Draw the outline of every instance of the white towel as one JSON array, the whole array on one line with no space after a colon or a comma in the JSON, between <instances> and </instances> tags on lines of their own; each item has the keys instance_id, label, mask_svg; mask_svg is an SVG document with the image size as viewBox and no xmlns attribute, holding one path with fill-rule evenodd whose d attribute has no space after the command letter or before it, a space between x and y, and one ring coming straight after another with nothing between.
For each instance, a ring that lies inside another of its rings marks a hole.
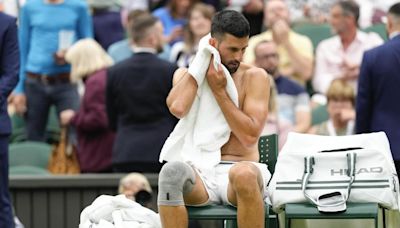
<instances>
[{"instance_id":1,"label":"white towel","mask_svg":"<svg viewBox=\"0 0 400 228\"><path fill-rule=\"evenodd\" d=\"M112 196L106 195L102 195L95 199L93 203L87 207L81 212L79 228L89 228L93 227L100 228L123 228L127 227L134 228L161 228L161 221L159 215L150 209L146 208L122 195Z\"/></svg>"},{"instance_id":2,"label":"white towel","mask_svg":"<svg viewBox=\"0 0 400 228\"><path fill-rule=\"evenodd\" d=\"M160 153L160 162L167 161L184 161L193 164L199 168L210 168L218 164L221 159L221 148L229 139L231 130L205 78L210 62L212 54L214 58L213 64L215 69L219 69L218 67L221 63L220 55L216 49L209 44L210 34L200 39L198 51L193 61L190 65L188 71L195 79L198 85L197 95L187 115L180 120L173 131L167 139ZM227 80L226 91L233 102L238 108L238 93L233 80L228 70L222 65L223 70Z\"/></svg>"}]
</instances>

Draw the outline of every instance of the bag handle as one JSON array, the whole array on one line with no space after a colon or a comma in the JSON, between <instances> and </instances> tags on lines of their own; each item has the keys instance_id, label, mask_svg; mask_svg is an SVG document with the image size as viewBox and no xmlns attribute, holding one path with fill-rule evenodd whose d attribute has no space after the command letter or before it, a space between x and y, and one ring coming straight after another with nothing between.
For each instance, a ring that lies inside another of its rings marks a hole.
<instances>
[{"instance_id":1,"label":"bag handle","mask_svg":"<svg viewBox=\"0 0 400 228\"><path fill-rule=\"evenodd\" d=\"M318 206L331 207L335 207L339 205L343 204L343 201L331 204L325 205L327 204L321 205L314 199L309 195L307 194L306 189L310 176L313 174L314 170L313 166L315 165L315 158L312 156L308 156L304 158L304 172L302 180L302 191L305 197L312 203ZM351 191L351 187L355 179L355 166L357 153L348 153L346 154L347 160L347 170L346 175L350 178L349 183L347 187L347 194L344 199L344 203L345 202L346 202L349 196Z\"/></svg>"}]
</instances>

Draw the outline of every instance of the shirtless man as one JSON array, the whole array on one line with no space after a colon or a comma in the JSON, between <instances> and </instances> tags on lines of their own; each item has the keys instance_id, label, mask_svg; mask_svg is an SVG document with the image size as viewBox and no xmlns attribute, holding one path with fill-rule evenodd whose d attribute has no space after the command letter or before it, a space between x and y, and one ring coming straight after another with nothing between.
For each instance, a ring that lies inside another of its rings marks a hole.
<instances>
[{"instance_id":1,"label":"shirtless man","mask_svg":"<svg viewBox=\"0 0 400 228\"><path fill-rule=\"evenodd\" d=\"M213 19L209 43L219 51L222 63L229 71L236 85L239 96L239 109L227 95L226 86L226 79L221 67L218 71L210 64L206 77L210 87L232 131L229 141L221 148L222 162L215 167L216 176L203 178L201 171L183 162L169 162L165 164L159 175L159 187L158 204L163 228L179 228L188 226L188 218L186 209L184 205L205 205L214 203L230 204L238 208L238 223L240 228L259 228L264 227L264 202L266 178L268 171L265 165L258 163L259 157L257 146L259 137L265 123L268 111L269 91L269 84L268 75L262 69L241 63L242 57L248 44L249 36L249 25L247 21L241 14L234 11L226 10L216 14ZM196 95L197 85L196 81L184 68L180 68L174 73L173 86L167 99L167 104L172 114L179 118L184 117L190 109ZM215 189L208 183L212 178L218 185Z\"/></svg>"}]
</instances>

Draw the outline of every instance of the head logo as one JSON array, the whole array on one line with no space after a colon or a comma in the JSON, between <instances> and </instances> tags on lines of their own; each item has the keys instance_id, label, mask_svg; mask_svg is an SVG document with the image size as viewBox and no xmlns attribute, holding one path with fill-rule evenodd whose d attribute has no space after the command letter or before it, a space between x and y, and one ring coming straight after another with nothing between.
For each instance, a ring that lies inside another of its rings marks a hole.
<instances>
[{"instance_id":1,"label":"head logo","mask_svg":"<svg viewBox=\"0 0 400 228\"><path fill-rule=\"evenodd\" d=\"M364 173L381 173L383 172L383 168L381 167L369 167L364 168L361 168L357 170L356 171L356 175ZM331 176L338 175L347 175L347 169L331 169L330 172L331 172Z\"/></svg>"}]
</instances>

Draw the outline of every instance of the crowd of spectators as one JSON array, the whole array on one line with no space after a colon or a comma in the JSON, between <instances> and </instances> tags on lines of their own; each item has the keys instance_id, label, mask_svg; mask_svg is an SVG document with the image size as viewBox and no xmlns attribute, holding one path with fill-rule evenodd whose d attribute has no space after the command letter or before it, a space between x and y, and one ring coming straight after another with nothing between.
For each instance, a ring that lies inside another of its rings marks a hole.
<instances>
[{"instance_id":1,"label":"crowd of spectators","mask_svg":"<svg viewBox=\"0 0 400 228\"><path fill-rule=\"evenodd\" d=\"M397 0L351 0L341 1L319 0L246 0L240 1L159 0L2 0L0 6L1 10L18 18L18 31L20 55L19 82L8 98L9 114L24 116L27 140L44 141L50 106L55 106L61 125L73 127L76 131L71 131L72 141L77 144L79 161L83 172L158 172L163 164L158 164L158 155L165 140L178 121L169 112L165 101L172 86L173 72L179 67L188 67L196 53L199 40L210 32L212 18L216 11L226 8L234 9L243 13L251 24L251 36L242 61L263 68L271 77L271 94L269 104L269 115L262 134L278 133L281 148L289 131L325 135L347 135L382 130L386 131L393 146L396 135L392 129L400 120L395 118L396 109L390 105L397 93L400 79L395 77L388 79L385 74L397 74L399 46L394 43L399 36L400 30L400 6ZM329 24L333 35L314 46L310 37L295 31L295 26ZM322 106L327 108L328 118L324 123L312 124L312 111ZM387 37L380 36L376 33L363 31L368 26L387 23ZM391 122L379 122L379 110L386 113L384 118L391 117ZM371 67L376 62L382 62L380 70ZM0 93L5 94L2 80L0 76ZM381 81L371 78L376 75L389 81ZM82 95L77 92L79 86L85 91ZM382 101L382 93L389 101ZM374 102L381 104L376 107ZM387 46L387 51L381 51Z\"/></svg>"},{"instance_id":2,"label":"crowd of spectators","mask_svg":"<svg viewBox=\"0 0 400 228\"><path fill-rule=\"evenodd\" d=\"M179 0L161 1L77 0L32 0L28 1L3 1L2 10L18 17L21 56L20 81L9 99L9 106L14 115L23 115L26 122L27 139L43 141L50 106L54 105L62 125L73 126L77 132L77 146L83 172L138 171L157 171L160 167L157 163L157 156L163 142L176 123L167 112L165 100L172 83L172 73L176 67L187 67L193 59L200 38L210 32L211 20L215 12L224 8L234 9L243 13L250 22L251 36L243 61L266 70L271 75L272 91L270 105L271 110L263 134L278 133L281 147L284 143L288 132L313 133L334 135L354 133L355 99L360 68L364 52L383 43L383 39L376 33L362 31L363 26L387 21L386 12L391 4L371 1L361 5L355 1L313 1L279 0L217 1ZM312 38L294 31L293 26L327 24L331 26L332 36L313 47ZM318 126L312 126L312 111L319 106L325 106L330 119ZM77 84L86 91L79 98ZM164 118L171 120L162 124ZM134 164L137 168L127 168ZM142 19L152 16L148 21ZM333 132L331 123L337 131ZM347 130L341 128L350 125Z\"/></svg>"}]
</instances>

